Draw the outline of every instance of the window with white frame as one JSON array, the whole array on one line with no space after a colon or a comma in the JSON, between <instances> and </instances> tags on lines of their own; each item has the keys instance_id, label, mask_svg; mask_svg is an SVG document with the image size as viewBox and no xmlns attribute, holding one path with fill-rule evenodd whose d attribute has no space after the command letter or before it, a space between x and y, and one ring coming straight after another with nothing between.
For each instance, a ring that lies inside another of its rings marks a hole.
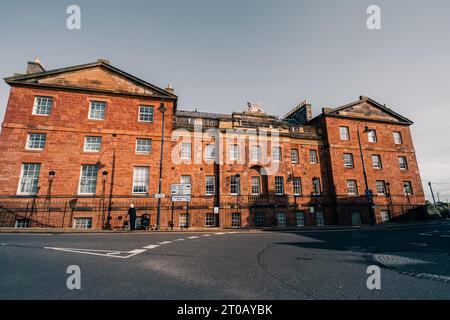
<instances>
[{"instance_id":1,"label":"window with white frame","mask_svg":"<svg viewBox=\"0 0 450 320\"><path fill-rule=\"evenodd\" d=\"M50 115L52 107L52 103L53 99L54 98L50 97L36 96L35 99L33 109L33 115L43 115L47 116Z\"/></svg>"},{"instance_id":2,"label":"window with white frame","mask_svg":"<svg viewBox=\"0 0 450 320\"><path fill-rule=\"evenodd\" d=\"M386 223L390 221L389 212L390 211L382 210L381 213L381 217L382 223Z\"/></svg>"},{"instance_id":3,"label":"window with white frame","mask_svg":"<svg viewBox=\"0 0 450 320\"><path fill-rule=\"evenodd\" d=\"M184 214L179 214L179 227L182 228L188 228L188 222L189 224L188 218L188 214L182 213Z\"/></svg>"},{"instance_id":4,"label":"window with white frame","mask_svg":"<svg viewBox=\"0 0 450 320\"><path fill-rule=\"evenodd\" d=\"M154 107L152 106L140 106L139 109L139 122L153 122L154 120Z\"/></svg>"},{"instance_id":5,"label":"window with white frame","mask_svg":"<svg viewBox=\"0 0 450 320\"><path fill-rule=\"evenodd\" d=\"M276 176L275 179L275 194L278 195L284 195L284 178L280 176Z\"/></svg>"},{"instance_id":6,"label":"window with white frame","mask_svg":"<svg viewBox=\"0 0 450 320\"><path fill-rule=\"evenodd\" d=\"M404 181L403 184L403 188L405 195L413 195L413 190L411 181Z\"/></svg>"},{"instance_id":7,"label":"window with white frame","mask_svg":"<svg viewBox=\"0 0 450 320\"><path fill-rule=\"evenodd\" d=\"M136 141L136 153L139 154L150 154L151 152L152 140L150 139L137 138Z\"/></svg>"},{"instance_id":8,"label":"window with white frame","mask_svg":"<svg viewBox=\"0 0 450 320\"><path fill-rule=\"evenodd\" d=\"M296 217L297 227L301 227L305 226L305 216L304 212L299 211L301 212L296 212Z\"/></svg>"},{"instance_id":9,"label":"window with white frame","mask_svg":"<svg viewBox=\"0 0 450 320\"><path fill-rule=\"evenodd\" d=\"M403 144L403 141L402 136L400 132L393 132L393 136L394 144L399 145Z\"/></svg>"},{"instance_id":10,"label":"window with white frame","mask_svg":"<svg viewBox=\"0 0 450 320\"><path fill-rule=\"evenodd\" d=\"M235 228L239 228L241 225L241 214L239 213L232 213L232 216L231 227Z\"/></svg>"},{"instance_id":11,"label":"window with white frame","mask_svg":"<svg viewBox=\"0 0 450 320\"><path fill-rule=\"evenodd\" d=\"M213 144L210 144L206 145L205 155L205 159L208 160L215 160L215 145Z\"/></svg>"},{"instance_id":12,"label":"window with white frame","mask_svg":"<svg viewBox=\"0 0 450 320\"><path fill-rule=\"evenodd\" d=\"M399 166L401 170L408 170L408 165L406 157L402 156L400 157L398 157Z\"/></svg>"},{"instance_id":13,"label":"window with white frame","mask_svg":"<svg viewBox=\"0 0 450 320\"><path fill-rule=\"evenodd\" d=\"M372 160L373 168L376 169L382 169L382 165L381 156L379 155L372 155Z\"/></svg>"},{"instance_id":14,"label":"window with white frame","mask_svg":"<svg viewBox=\"0 0 450 320\"><path fill-rule=\"evenodd\" d=\"M294 177L293 180L293 189L294 195L299 196L300 196L302 192L301 187L301 178L297 177Z\"/></svg>"},{"instance_id":15,"label":"window with white frame","mask_svg":"<svg viewBox=\"0 0 450 320\"><path fill-rule=\"evenodd\" d=\"M368 141L372 143L376 143L377 141L377 135L375 130L369 130L367 131Z\"/></svg>"},{"instance_id":16,"label":"window with white frame","mask_svg":"<svg viewBox=\"0 0 450 320\"><path fill-rule=\"evenodd\" d=\"M238 195L239 193L240 185L240 179L236 176L231 176L230 179L230 194L233 195Z\"/></svg>"},{"instance_id":17,"label":"window with white frame","mask_svg":"<svg viewBox=\"0 0 450 320\"><path fill-rule=\"evenodd\" d=\"M355 180L347 180L347 191L349 195L356 195L358 194L357 181Z\"/></svg>"},{"instance_id":18,"label":"window with white frame","mask_svg":"<svg viewBox=\"0 0 450 320\"><path fill-rule=\"evenodd\" d=\"M321 188L320 179L318 178L314 178L312 179L313 189L313 195L320 195L321 193Z\"/></svg>"},{"instance_id":19,"label":"window with white frame","mask_svg":"<svg viewBox=\"0 0 450 320\"><path fill-rule=\"evenodd\" d=\"M181 159L184 160L190 160L191 158L191 143L182 143L181 148Z\"/></svg>"},{"instance_id":20,"label":"window with white frame","mask_svg":"<svg viewBox=\"0 0 450 320\"><path fill-rule=\"evenodd\" d=\"M346 140L350 140L349 129L348 127L344 126L343 126L339 128L340 130L340 139L345 141Z\"/></svg>"},{"instance_id":21,"label":"window with white frame","mask_svg":"<svg viewBox=\"0 0 450 320\"><path fill-rule=\"evenodd\" d=\"M386 195L386 185L385 181L381 180L377 180L376 183L376 188L378 195Z\"/></svg>"},{"instance_id":22,"label":"window with white frame","mask_svg":"<svg viewBox=\"0 0 450 320\"><path fill-rule=\"evenodd\" d=\"M278 227L285 227L286 225L286 213L282 212L281 213L277 213L277 223Z\"/></svg>"},{"instance_id":23,"label":"window with white frame","mask_svg":"<svg viewBox=\"0 0 450 320\"><path fill-rule=\"evenodd\" d=\"M94 195L96 192L97 178L98 170L98 166L96 165L82 165L81 168L81 173L79 187L79 194L84 195Z\"/></svg>"},{"instance_id":24,"label":"window with white frame","mask_svg":"<svg viewBox=\"0 0 450 320\"><path fill-rule=\"evenodd\" d=\"M324 221L324 217L323 212L322 212L319 211L315 213L316 225L319 226L324 226L325 222Z\"/></svg>"},{"instance_id":25,"label":"window with white frame","mask_svg":"<svg viewBox=\"0 0 450 320\"><path fill-rule=\"evenodd\" d=\"M310 150L310 163L313 164L317 164L318 162L317 151L315 150Z\"/></svg>"},{"instance_id":26,"label":"window with white frame","mask_svg":"<svg viewBox=\"0 0 450 320\"><path fill-rule=\"evenodd\" d=\"M215 193L215 177L213 176L207 176L205 179L205 195L210 196L214 195Z\"/></svg>"},{"instance_id":27,"label":"window with white frame","mask_svg":"<svg viewBox=\"0 0 450 320\"><path fill-rule=\"evenodd\" d=\"M298 149L291 149L291 163L296 164L300 163L299 162Z\"/></svg>"},{"instance_id":28,"label":"window with white frame","mask_svg":"<svg viewBox=\"0 0 450 320\"><path fill-rule=\"evenodd\" d=\"M261 161L261 147L256 145L254 146L252 146L251 159L253 161Z\"/></svg>"},{"instance_id":29,"label":"window with white frame","mask_svg":"<svg viewBox=\"0 0 450 320\"><path fill-rule=\"evenodd\" d=\"M136 167L134 168L133 179L133 193L136 194L147 194L148 192L149 180L149 167Z\"/></svg>"},{"instance_id":30,"label":"window with white frame","mask_svg":"<svg viewBox=\"0 0 450 320\"><path fill-rule=\"evenodd\" d=\"M216 227L216 215L212 213L213 214L209 213L205 215L205 227L209 228L214 227Z\"/></svg>"},{"instance_id":31,"label":"window with white frame","mask_svg":"<svg viewBox=\"0 0 450 320\"><path fill-rule=\"evenodd\" d=\"M349 153L344 153L343 155L344 167L347 168L353 168L354 166L353 154Z\"/></svg>"},{"instance_id":32,"label":"window with white frame","mask_svg":"<svg viewBox=\"0 0 450 320\"><path fill-rule=\"evenodd\" d=\"M44 133L29 133L27 137L26 149L29 150L44 150L46 141L46 134Z\"/></svg>"},{"instance_id":33,"label":"window with white frame","mask_svg":"<svg viewBox=\"0 0 450 320\"><path fill-rule=\"evenodd\" d=\"M31 220L26 218L19 218L15 220L15 228L30 228L31 226Z\"/></svg>"},{"instance_id":34,"label":"window with white frame","mask_svg":"<svg viewBox=\"0 0 450 320\"><path fill-rule=\"evenodd\" d=\"M256 212L254 218L254 225L257 226L263 226L264 224L264 217L262 212Z\"/></svg>"},{"instance_id":35,"label":"window with white frame","mask_svg":"<svg viewBox=\"0 0 450 320\"><path fill-rule=\"evenodd\" d=\"M352 225L361 225L361 213L358 211L353 211L351 214Z\"/></svg>"},{"instance_id":36,"label":"window with white frame","mask_svg":"<svg viewBox=\"0 0 450 320\"><path fill-rule=\"evenodd\" d=\"M274 146L272 149L272 159L275 161L281 161L282 159L282 154L281 147L279 146Z\"/></svg>"},{"instance_id":37,"label":"window with white frame","mask_svg":"<svg viewBox=\"0 0 450 320\"><path fill-rule=\"evenodd\" d=\"M93 136L89 136L85 137L84 151L87 152L99 152L101 149L101 145L102 139L101 137Z\"/></svg>"},{"instance_id":38,"label":"window with white frame","mask_svg":"<svg viewBox=\"0 0 450 320\"><path fill-rule=\"evenodd\" d=\"M106 103L107 102L101 101L90 101L89 118L90 119L99 120L103 120L105 119Z\"/></svg>"},{"instance_id":39,"label":"window with white frame","mask_svg":"<svg viewBox=\"0 0 450 320\"><path fill-rule=\"evenodd\" d=\"M251 177L251 189L252 195L260 195L261 191L261 181L260 177L256 176L252 176L254 177Z\"/></svg>"},{"instance_id":40,"label":"window with white frame","mask_svg":"<svg viewBox=\"0 0 450 320\"><path fill-rule=\"evenodd\" d=\"M234 144L230 145L230 153L229 151L230 159L231 161L235 161L239 160L239 146L237 144Z\"/></svg>"},{"instance_id":41,"label":"window with white frame","mask_svg":"<svg viewBox=\"0 0 450 320\"><path fill-rule=\"evenodd\" d=\"M88 229L92 228L92 218L89 218L81 217L79 218L74 218L73 224L73 228L76 229Z\"/></svg>"},{"instance_id":42,"label":"window with white frame","mask_svg":"<svg viewBox=\"0 0 450 320\"><path fill-rule=\"evenodd\" d=\"M18 194L23 195L32 195L36 194L38 190L39 176L40 172L41 164L26 163L22 164L22 168L18 191Z\"/></svg>"},{"instance_id":43,"label":"window with white frame","mask_svg":"<svg viewBox=\"0 0 450 320\"><path fill-rule=\"evenodd\" d=\"M180 179L180 183L183 184L187 184L191 185L191 176L189 175L182 175Z\"/></svg>"}]
</instances>

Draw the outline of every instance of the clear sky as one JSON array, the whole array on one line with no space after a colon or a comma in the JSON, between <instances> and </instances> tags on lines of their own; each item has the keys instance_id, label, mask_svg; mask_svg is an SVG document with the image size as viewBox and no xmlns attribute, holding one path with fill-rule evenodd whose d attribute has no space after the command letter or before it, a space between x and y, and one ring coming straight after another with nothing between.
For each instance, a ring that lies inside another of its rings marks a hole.
<instances>
[{"instance_id":1,"label":"clear sky","mask_svg":"<svg viewBox=\"0 0 450 320\"><path fill-rule=\"evenodd\" d=\"M106 1L96 0L20 1L2 1L0 10L0 77L26 72L26 61L39 57L46 68L50 69L91 62L101 57L110 59L112 64L153 84L164 87L170 82L175 88L181 110L197 108L202 111L230 112L244 110L247 101L262 102L265 112L281 116L301 100L308 99L313 105L315 115L325 106L336 107L355 100L361 95L367 95L392 108L399 113L415 121L412 130L423 181L436 183L435 190L441 194L441 200L450 199L450 147L447 141L450 131L450 18L450 1L446 0L213 0ZM73 3L81 8L81 30L69 30L66 26L66 8ZM382 29L371 31L366 27L367 7L374 4L381 8ZM3 81L0 85L0 119L3 119L9 88Z\"/></svg>"}]
</instances>

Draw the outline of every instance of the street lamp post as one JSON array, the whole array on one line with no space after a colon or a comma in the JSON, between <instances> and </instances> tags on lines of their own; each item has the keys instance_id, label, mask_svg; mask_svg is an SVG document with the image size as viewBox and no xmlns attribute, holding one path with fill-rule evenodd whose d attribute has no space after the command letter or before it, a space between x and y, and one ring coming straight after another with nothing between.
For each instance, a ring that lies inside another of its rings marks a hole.
<instances>
[{"instance_id":1,"label":"street lamp post","mask_svg":"<svg viewBox=\"0 0 450 320\"><path fill-rule=\"evenodd\" d=\"M52 185L56 175L56 173L54 170L50 170L48 174L48 190L47 194L48 206L48 215L47 224L49 223L51 211L51 203Z\"/></svg>"},{"instance_id":2,"label":"street lamp post","mask_svg":"<svg viewBox=\"0 0 450 320\"><path fill-rule=\"evenodd\" d=\"M388 210L389 220L393 219L392 218L391 210L392 204L392 196L390 186L390 182L387 182L386 185L387 189L388 203Z\"/></svg>"},{"instance_id":3,"label":"street lamp post","mask_svg":"<svg viewBox=\"0 0 450 320\"><path fill-rule=\"evenodd\" d=\"M159 196L162 192L162 185L163 163L164 146L165 124L165 113L166 109L164 105L164 102L162 101L158 110L162 115L162 123L161 144L160 156L159 173L159 177L158 194ZM158 230L160 229L161 217L161 199L158 195L157 214L156 229Z\"/></svg>"},{"instance_id":4,"label":"street lamp post","mask_svg":"<svg viewBox=\"0 0 450 320\"><path fill-rule=\"evenodd\" d=\"M101 205L102 207L102 215L103 219L102 224L105 225L105 214L106 204L105 200L106 190L106 184L109 172L105 170L105 171L102 172L102 201Z\"/></svg>"},{"instance_id":5,"label":"street lamp post","mask_svg":"<svg viewBox=\"0 0 450 320\"><path fill-rule=\"evenodd\" d=\"M365 165L361 140L359 129L361 122L357 124L357 135L359 147L362 166L365 185L365 194L369 211L370 220L370 224L373 225L375 221L374 222L373 205L373 198L372 200L373 195L372 190L369 189L367 175L365 167ZM366 126L363 132L366 133L370 131L367 125Z\"/></svg>"}]
</instances>

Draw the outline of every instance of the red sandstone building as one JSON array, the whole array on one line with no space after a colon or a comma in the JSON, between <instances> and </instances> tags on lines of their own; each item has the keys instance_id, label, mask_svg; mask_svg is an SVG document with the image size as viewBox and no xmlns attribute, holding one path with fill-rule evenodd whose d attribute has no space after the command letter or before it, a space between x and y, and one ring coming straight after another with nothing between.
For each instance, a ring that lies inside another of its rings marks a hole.
<instances>
[{"instance_id":1,"label":"red sandstone building","mask_svg":"<svg viewBox=\"0 0 450 320\"><path fill-rule=\"evenodd\" d=\"M37 62L29 63L27 73L6 78L11 90L0 138L0 226L33 227L119 228L123 227L130 202L136 205L139 215L150 215L150 224L155 225L160 211L160 227L164 229L172 225L176 228L233 227L299 227L317 225L351 225L388 222L393 220L421 218L425 200L410 130L411 121L368 97L335 109L324 108L321 114L313 118L311 106L305 101L281 118L267 114L255 106L250 106L248 111L223 114L178 110L178 99L172 88L161 89L114 67L105 59L94 63L47 71ZM171 202L171 185L180 183L191 185L191 202ZM155 194L163 194L164 198L156 199Z\"/></svg>"}]
</instances>

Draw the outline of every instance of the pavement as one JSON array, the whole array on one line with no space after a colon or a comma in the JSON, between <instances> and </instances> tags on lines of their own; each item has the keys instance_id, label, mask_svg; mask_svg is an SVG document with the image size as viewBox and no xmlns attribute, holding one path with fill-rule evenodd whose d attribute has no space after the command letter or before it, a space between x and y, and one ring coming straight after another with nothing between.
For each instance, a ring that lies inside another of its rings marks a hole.
<instances>
[{"instance_id":1,"label":"pavement","mask_svg":"<svg viewBox=\"0 0 450 320\"><path fill-rule=\"evenodd\" d=\"M450 299L450 221L409 225L398 227L321 230L295 230L254 232L225 230L191 232L83 233L0 233L0 299L126 299L151 299L224 300L228 299L269 300L376 299ZM70 274L66 273L68 266L77 265L81 271L81 290L69 290L66 284ZM369 276L367 267L376 265L381 269L381 290L369 290L366 284Z\"/></svg>"}]
</instances>

